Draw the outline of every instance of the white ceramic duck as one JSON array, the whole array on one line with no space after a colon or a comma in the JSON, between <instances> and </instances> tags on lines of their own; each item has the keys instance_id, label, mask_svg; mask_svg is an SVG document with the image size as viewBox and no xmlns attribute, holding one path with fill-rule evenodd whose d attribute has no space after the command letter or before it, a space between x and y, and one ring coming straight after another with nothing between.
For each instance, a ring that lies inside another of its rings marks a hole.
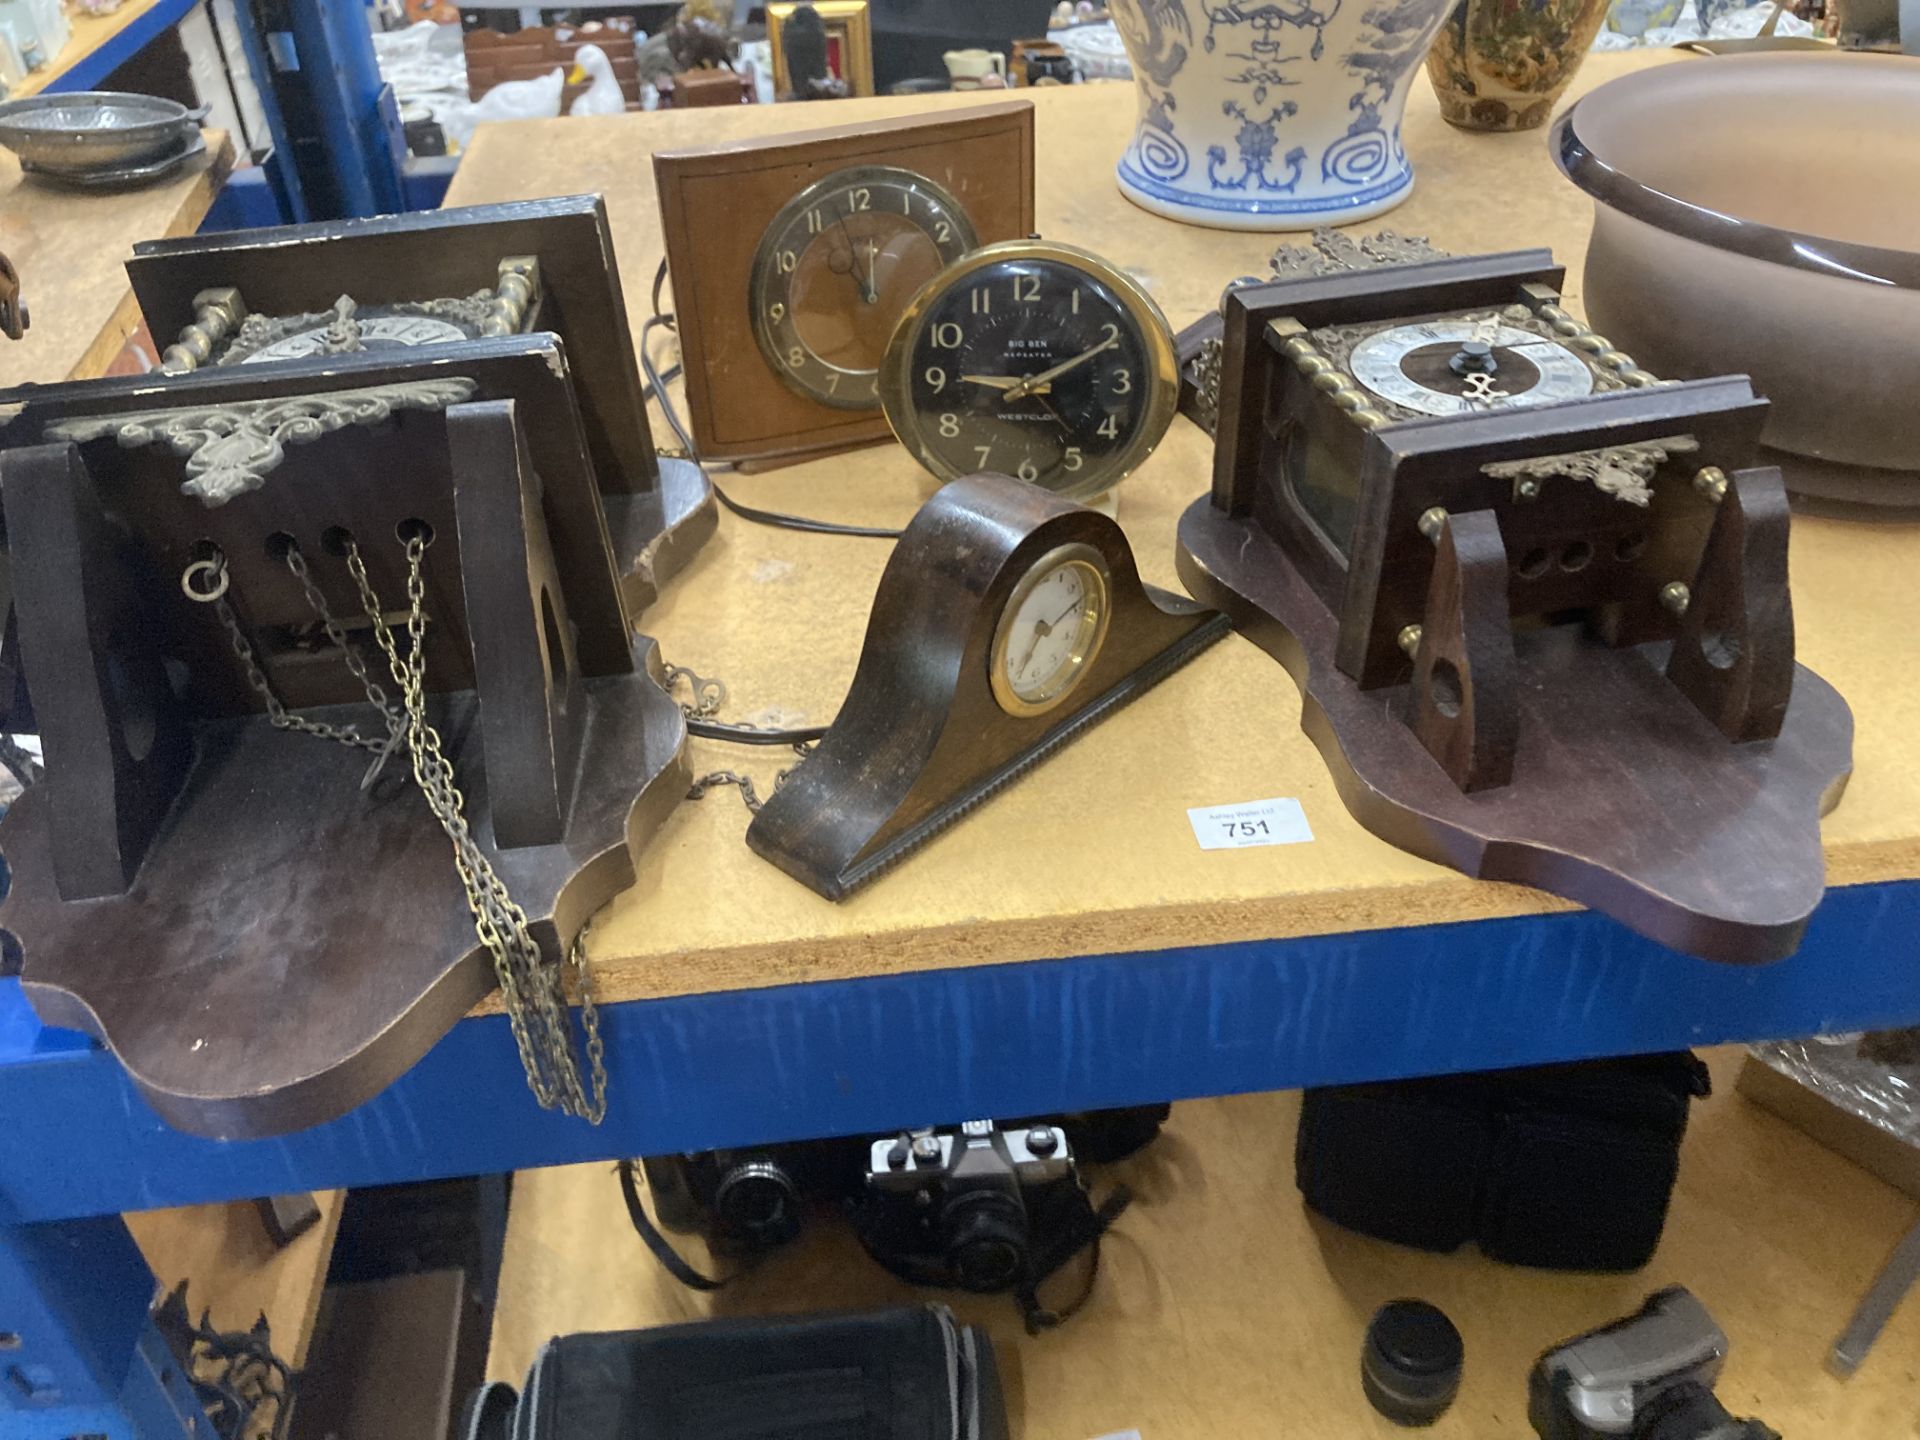
<instances>
[{"instance_id":1,"label":"white ceramic duck","mask_svg":"<svg viewBox=\"0 0 1920 1440\"><path fill-rule=\"evenodd\" d=\"M558 66L548 74L526 80L504 82L487 91L480 99L443 117L442 125L463 150L467 147L477 126L487 122L556 117L560 115L564 72Z\"/></svg>"},{"instance_id":2,"label":"white ceramic duck","mask_svg":"<svg viewBox=\"0 0 1920 1440\"><path fill-rule=\"evenodd\" d=\"M615 76L610 60L599 46L588 44L580 47L576 54L576 63L567 78L570 84L591 78L590 87L574 99L568 110L569 116L589 116L624 114L626 106L625 97Z\"/></svg>"}]
</instances>

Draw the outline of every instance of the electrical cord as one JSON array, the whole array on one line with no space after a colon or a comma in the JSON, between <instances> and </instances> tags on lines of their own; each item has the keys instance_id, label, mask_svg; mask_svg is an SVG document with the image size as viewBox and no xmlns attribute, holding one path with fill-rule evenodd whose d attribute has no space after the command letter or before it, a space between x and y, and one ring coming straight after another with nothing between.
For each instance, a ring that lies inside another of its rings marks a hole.
<instances>
[{"instance_id":1,"label":"electrical cord","mask_svg":"<svg viewBox=\"0 0 1920 1440\"><path fill-rule=\"evenodd\" d=\"M789 729L769 729L689 717L686 723L689 734L700 738L755 746L781 746L807 744L820 740L826 735L829 727L825 726Z\"/></svg>"},{"instance_id":2,"label":"electrical cord","mask_svg":"<svg viewBox=\"0 0 1920 1440\"><path fill-rule=\"evenodd\" d=\"M657 328L678 334L674 314L661 309L667 266L663 258L657 269L652 288L652 315L643 325L637 354L646 382L643 393L655 399L681 447L698 462L698 453L691 436L665 388L683 369L678 364L661 373L655 366L651 354L651 341ZM895 540L904 532L896 529L845 524L744 505L730 497L708 472L716 498L727 510L748 522L804 533Z\"/></svg>"},{"instance_id":3,"label":"electrical cord","mask_svg":"<svg viewBox=\"0 0 1920 1440\"><path fill-rule=\"evenodd\" d=\"M684 451L699 464L696 447L667 391L667 385L683 371L678 364L661 373L654 364L650 348L657 328L677 332L673 314L662 309L663 288L668 272L664 258L656 270L651 293L652 316L643 324L637 353L646 383L643 392L654 398ZM733 724L690 713L686 723L689 735L720 742L759 746L804 746L824 738L828 726L776 729ZM726 494L707 472L717 499L730 511L748 521L801 532L896 540L902 532L874 527L852 526L743 506Z\"/></svg>"}]
</instances>

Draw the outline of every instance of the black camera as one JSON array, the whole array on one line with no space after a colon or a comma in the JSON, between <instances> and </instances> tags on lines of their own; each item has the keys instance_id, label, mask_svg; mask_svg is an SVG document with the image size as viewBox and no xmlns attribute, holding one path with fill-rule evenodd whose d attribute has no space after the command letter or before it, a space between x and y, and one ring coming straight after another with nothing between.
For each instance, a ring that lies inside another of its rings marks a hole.
<instances>
[{"instance_id":1,"label":"black camera","mask_svg":"<svg viewBox=\"0 0 1920 1440\"><path fill-rule=\"evenodd\" d=\"M646 1158L641 1162L660 1225L677 1233L703 1236L714 1253L732 1257L752 1255L781 1246L799 1235L812 1198L850 1191L865 1149L860 1142L832 1141Z\"/></svg>"},{"instance_id":2,"label":"black camera","mask_svg":"<svg viewBox=\"0 0 1920 1440\"><path fill-rule=\"evenodd\" d=\"M798 1237L809 1209L821 1203L847 1212L865 1249L878 1263L911 1282L983 1292L1027 1291L1092 1244L1125 1203L1124 1190L1096 1210L1080 1177L1076 1155L1100 1164L1124 1159L1156 1137L1171 1108L1165 1104L1028 1119L999 1125L984 1120L878 1138L864 1137L648 1158L641 1162L660 1227L703 1237L717 1255L749 1259ZM711 1284L659 1244L623 1170L636 1230L685 1283Z\"/></svg>"},{"instance_id":3,"label":"black camera","mask_svg":"<svg viewBox=\"0 0 1920 1440\"><path fill-rule=\"evenodd\" d=\"M1055 1220L1087 1205L1066 1130L1048 1123L1004 1129L981 1119L950 1129L925 1129L871 1142L863 1192L854 1207L855 1224L864 1246L878 1263L913 1283L950 1286L986 1294L1016 1288L1034 1270L1033 1236L1049 1234Z\"/></svg>"},{"instance_id":4,"label":"black camera","mask_svg":"<svg viewBox=\"0 0 1920 1440\"><path fill-rule=\"evenodd\" d=\"M1733 1418L1712 1391L1727 1356L1728 1339L1699 1300L1682 1287L1655 1292L1635 1315L1567 1341L1540 1356L1529 1382L1529 1421L1542 1440L1764 1440L1781 1440L1777 1433L1758 1420Z\"/></svg>"}]
</instances>

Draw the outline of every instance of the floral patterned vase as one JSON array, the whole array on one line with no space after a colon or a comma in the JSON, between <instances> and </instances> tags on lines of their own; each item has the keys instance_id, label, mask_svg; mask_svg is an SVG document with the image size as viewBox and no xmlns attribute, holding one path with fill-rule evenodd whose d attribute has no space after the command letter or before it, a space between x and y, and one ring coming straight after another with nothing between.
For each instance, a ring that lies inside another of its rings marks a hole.
<instances>
[{"instance_id":1,"label":"floral patterned vase","mask_svg":"<svg viewBox=\"0 0 1920 1440\"><path fill-rule=\"evenodd\" d=\"M1399 134L1408 88L1449 0L1111 0L1110 8L1132 61L1140 108L1139 124L1118 165L1119 186L1130 199L1150 211L1195 224L1250 230L1288 230L1358 221L1394 207L1409 196L1414 178Z\"/></svg>"},{"instance_id":2,"label":"floral patterned vase","mask_svg":"<svg viewBox=\"0 0 1920 1440\"><path fill-rule=\"evenodd\" d=\"M1609 0L1460 0L1437 35L1428 57L1428 71L1445 119L1458 127L1483 131L1518 131L1543 126L1588 52L1609 10Z\"/></svg>"}]
</instances>

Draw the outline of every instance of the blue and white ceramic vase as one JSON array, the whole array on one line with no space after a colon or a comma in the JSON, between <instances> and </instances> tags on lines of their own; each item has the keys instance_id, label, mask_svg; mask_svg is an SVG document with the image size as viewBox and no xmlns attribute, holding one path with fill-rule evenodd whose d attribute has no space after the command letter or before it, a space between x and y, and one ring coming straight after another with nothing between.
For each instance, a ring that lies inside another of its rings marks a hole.
<instances>
[{"instance_id":1,"label":"blue and white ceramic vase","mask_svg":"<svg viewBox=\"0 0 1920 1440\"><path fill-rule=\"evenodd\" d=\"M1131 58L1140 105L1140 122L1118 165L1118 181L1126 196L1149 211L1194 224L1249 230L1286 230L1359 221L1391 209L1409 196L1414 179L1399 132L1409 87L1452 0L1111 0L1110 7Z\"/></svg>"}]
</instances>

